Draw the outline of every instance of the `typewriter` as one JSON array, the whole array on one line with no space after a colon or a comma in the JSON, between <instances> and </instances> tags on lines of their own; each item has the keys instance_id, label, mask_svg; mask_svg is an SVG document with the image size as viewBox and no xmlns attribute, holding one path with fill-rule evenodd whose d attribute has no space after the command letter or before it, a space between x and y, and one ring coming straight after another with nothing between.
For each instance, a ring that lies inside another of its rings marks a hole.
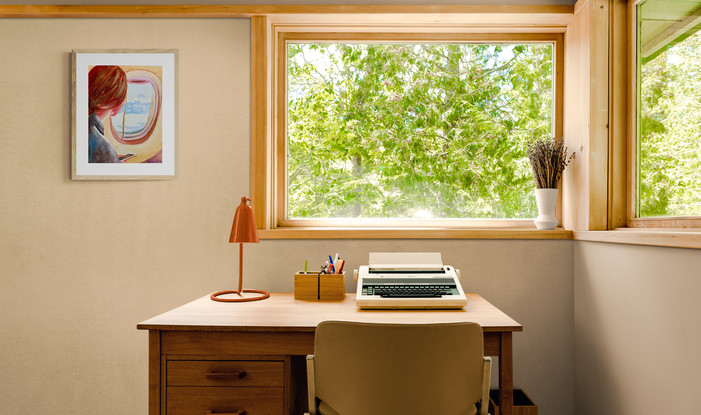
<instances>
[{"instance_id":1,"label":"typewriter","mask_svg":"<svg viewBox=\"0 0 701 415\"><path fill-rule=\"evenodd\" d=\"M442 265L441 253L402 253L370 253L368 266L361 266L356 272L357 282L356 303L360 309L458 309L462 308L468 303L460 283L458 273L452 266Z\"/></svg>"}]
</instances>

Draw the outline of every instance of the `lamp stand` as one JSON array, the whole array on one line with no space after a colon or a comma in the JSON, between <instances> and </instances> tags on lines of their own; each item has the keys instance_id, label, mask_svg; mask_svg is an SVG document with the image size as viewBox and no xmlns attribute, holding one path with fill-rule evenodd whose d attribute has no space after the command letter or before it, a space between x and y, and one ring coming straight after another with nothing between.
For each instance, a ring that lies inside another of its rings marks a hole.
<instances>
[{"instance_id":1,"label":"lamp stand","mask_svg":"<svg viewBox=\"0 0 701 415\"><path fill-rule=\"evenodd\" d=\"M215 292L210 295L210 299L214 301L225 302L242 302L262 300L267 298L271 295L267 291L251 289L243 290L242 287L243 255L243 243L240 243L239 256L239 279L238 290L228 290ZM226 294L236 294L240 296L240 298L218 298L218 296ZM241 297L241 292L246 293L256 293L261 294L260 296L250 297Z\"/></svg>"}]
</instances>

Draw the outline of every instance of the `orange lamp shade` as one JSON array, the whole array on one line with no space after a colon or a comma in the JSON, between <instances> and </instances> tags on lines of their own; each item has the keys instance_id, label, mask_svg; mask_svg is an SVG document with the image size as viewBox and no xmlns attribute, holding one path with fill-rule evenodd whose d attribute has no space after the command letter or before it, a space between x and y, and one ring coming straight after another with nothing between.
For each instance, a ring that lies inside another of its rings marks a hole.
<instances>
[{"instance_id":1,"label":"orange lamp shade","mask_svg":"<svg viewBox=\"0 0 701 415\"><path fill-rule=\"evenodd\" d=\"M229 241L231 243L258 243L259 239L253 209L248 204L249 199L244 196L241 198L241 202L236 211L235 214Z\"/></svg>"}]
</instances>

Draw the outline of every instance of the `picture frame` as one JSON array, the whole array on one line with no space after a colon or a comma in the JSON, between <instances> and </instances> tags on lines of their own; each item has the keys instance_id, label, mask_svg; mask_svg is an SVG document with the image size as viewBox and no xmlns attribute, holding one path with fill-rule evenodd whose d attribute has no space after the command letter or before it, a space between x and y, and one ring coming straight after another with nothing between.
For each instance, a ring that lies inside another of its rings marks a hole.
<instances>
[{"instance_id":1,"label":"picture frame","mask_svg":"<svg viewBox=\"0 0 701 415\"><path fill-rule=\"evenodd\" d=\"M174 49L160 50L72 50L72 180L155 180L172 179L176 178L177 138L177 123L178 51Z\"/></svg>"}]
</instances>

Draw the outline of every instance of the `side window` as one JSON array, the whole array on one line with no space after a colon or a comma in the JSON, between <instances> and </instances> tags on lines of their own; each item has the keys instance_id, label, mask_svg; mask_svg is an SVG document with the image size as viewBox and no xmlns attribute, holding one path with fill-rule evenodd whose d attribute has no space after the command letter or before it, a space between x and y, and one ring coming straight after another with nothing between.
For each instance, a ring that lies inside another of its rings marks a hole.
<instances>
[{"instance_id":1,"label":"side window","mask_svg":"<svg viewBox=\"0 0 701 415\"><path fill-rule=\"evenodd\" d=\"M122 144L133 145L140 144L149 139L156 125L160 112L162 88L160 78L156 73L146 70L126 70L128 86L126 103L118 113L110 118L110 126L113 137Z\"/></svg>"},{"instance_id":2,"label":"side window","mask_svg":"<svg viewBox=\"0 0 701 415\"><path fill-rule=\"evenodd\" d=\"M638 113L637 130L637 177L636 218L701 216L701 30L701 1L689 1L645 0L637 6L637 80Z\"/></svg>"}]
</instances>

